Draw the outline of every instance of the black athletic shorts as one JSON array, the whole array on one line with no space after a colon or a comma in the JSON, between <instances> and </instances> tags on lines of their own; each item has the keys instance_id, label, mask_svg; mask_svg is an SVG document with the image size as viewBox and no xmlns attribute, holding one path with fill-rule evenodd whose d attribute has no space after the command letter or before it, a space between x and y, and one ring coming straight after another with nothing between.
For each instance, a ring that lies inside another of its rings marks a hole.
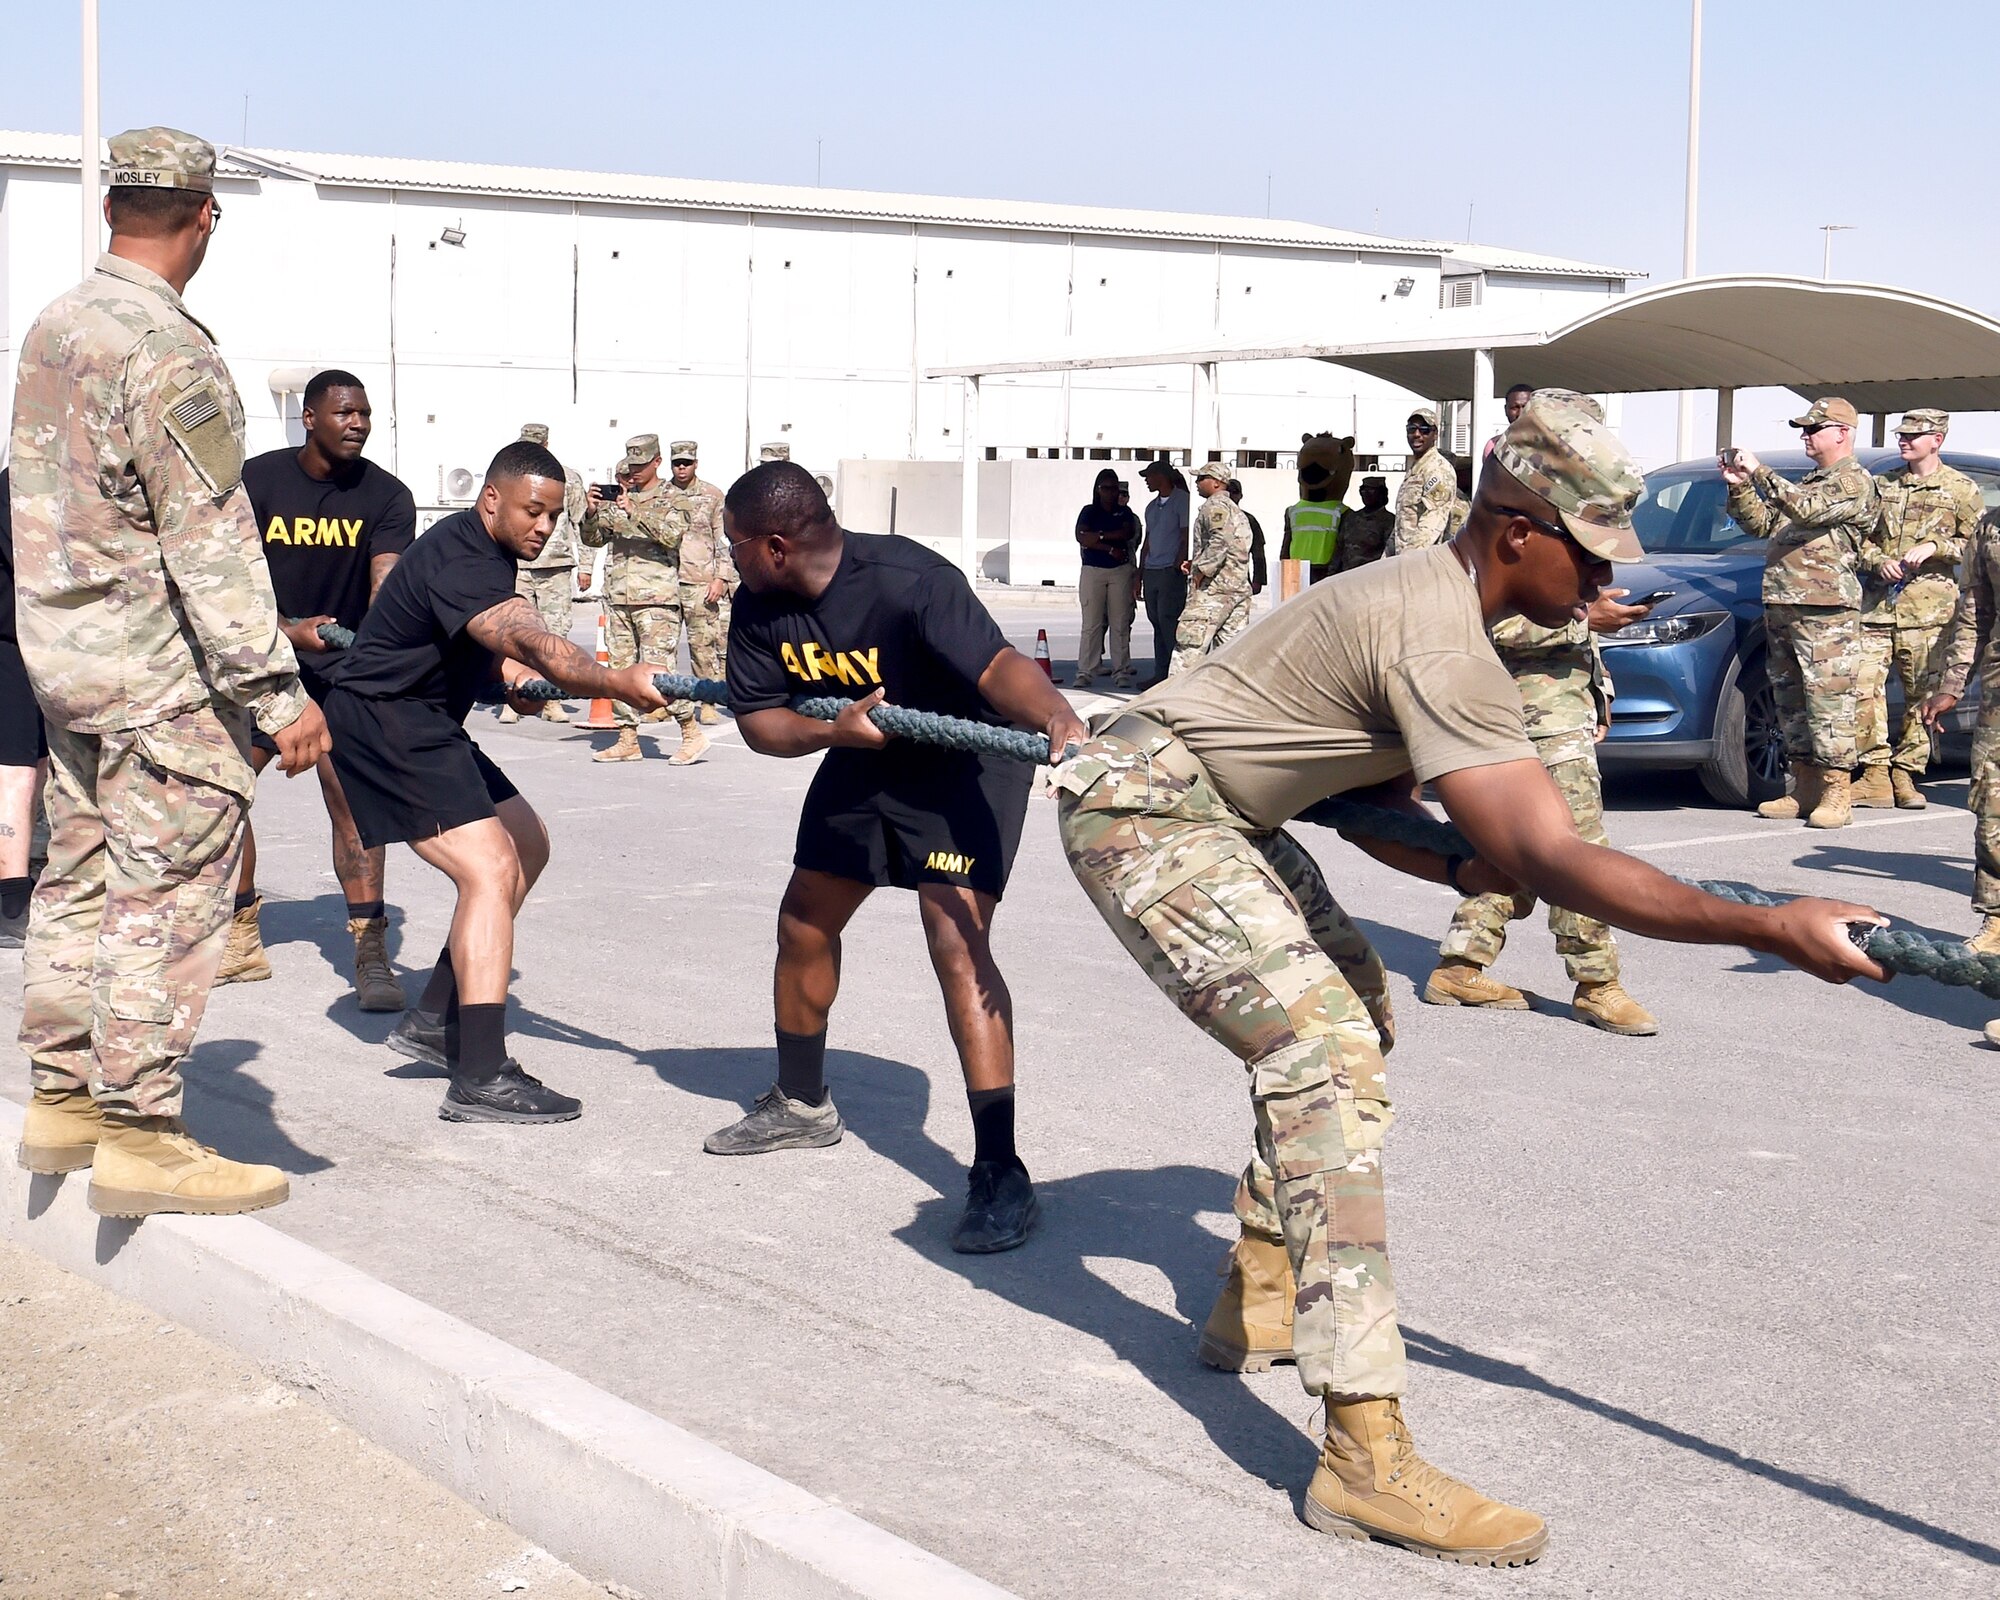
<instances>
[{"instance_id":1,"label":"black athletic shorts","mask_svg":"<svg viewBox=\"0 0 2000 1600\"><path fill-rule=\"evenodd\" d=\"M914 888L924 883L959 884L998 898L1003 895L1020 839L1034 771L1029 764L955 751L925 751L918 761L900 749L892 766L874 752L835 750L828 752L809 789L800 818L793 865L880 887Z\"/></svg>"},{"instance_id":2,"label":"black athletic shorts","mask_svg":"<svg viewBox=\"0 0 2000 1600\"><path fill-rule=\"evenodd\" d=\"M367 699L335 688L327 696L323 706L332 740L332 758L362 843L367 848L432 837L449 829L494 816L497 805L519 793L501 770L482 752L461 724L436 707L409 701Z\"/></svg>"},{"instance_id":3,"label":"black athletic shorts","mask_svg":"<svg viewBox=\"0 0 2000 1600\"><path fill-rule=\"evenodd\" d=\"M324 710L326 698L331 686L324 678L301 665L299 676L301 685L309 697ZM253 725L252 742L254 748L275 755L279 752L273 737Z\"/></svg>"},{"instance_id":4,"label":"black athletic shorts","mask_svg":"<svg viewBox=\"0 0 2000 1600\"><path fill-rule=\"evenodd\" d=\"M48 754L43 720L17 644L0 639L0 766L32 767Z\"/></svg>"}]
</instances>

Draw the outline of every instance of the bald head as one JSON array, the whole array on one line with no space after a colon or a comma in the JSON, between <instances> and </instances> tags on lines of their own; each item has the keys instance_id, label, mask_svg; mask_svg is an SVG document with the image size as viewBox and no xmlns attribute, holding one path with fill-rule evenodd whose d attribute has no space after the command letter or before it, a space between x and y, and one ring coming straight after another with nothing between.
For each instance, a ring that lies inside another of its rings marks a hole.
<instances>
[{"instance_id":1,"label":"bald head","mask_svg":"<svg viewBox=\"0 0 2000 1600\"><path fill-rule=\"evenodd\" d=\"M773 461L760 464L736 480L725 497L725 508L741 536L781 535L796 546L835 536L839 530L821 485L802 467L790 461Z\"/></svg>"}]
</instances>

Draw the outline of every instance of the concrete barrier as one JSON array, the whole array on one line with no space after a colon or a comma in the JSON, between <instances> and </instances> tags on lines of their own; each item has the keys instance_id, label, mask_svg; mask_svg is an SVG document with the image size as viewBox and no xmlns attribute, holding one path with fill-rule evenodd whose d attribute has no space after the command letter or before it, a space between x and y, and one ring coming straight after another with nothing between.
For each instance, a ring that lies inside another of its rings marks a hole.
<instances>
[{"instance_id":1,"label":"concrete barrier","mask_svg":"<svg viewBox=\"0 0 2000 1600\"><path fill-rule=\"evenodd\" d=\"M137 1224L98 1217L86 1206L87 1170L59 1178L30 1176L13 1163L23 1112L0 1099L0 1233L63 1267L245 1354L374 1441L595 1580L617 1583L649 1600L1007 1600L1007 1592L625 1401L402 1293L253 1218L154 1217Z\"/></svg>"}]
</instances>

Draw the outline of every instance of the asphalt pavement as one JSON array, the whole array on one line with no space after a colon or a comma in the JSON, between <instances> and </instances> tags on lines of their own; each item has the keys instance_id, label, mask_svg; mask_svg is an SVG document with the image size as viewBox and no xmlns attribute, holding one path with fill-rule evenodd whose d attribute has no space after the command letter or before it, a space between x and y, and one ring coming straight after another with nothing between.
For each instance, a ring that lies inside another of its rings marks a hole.
<instances>
[{"instance_id":1,"label":"asphalt pavement","mask_svg":"<svg viewBox=\"0 0 2000 1600\"><path fill-rule=\"evenodd\" d=\"M983 1259L949 1252L972 1135L912 899L883 891L851 927L828 1070L850 1133L836 1148L735 1161L702 1154L701 1137L737 1116L774 1077L768 998L775 912L810 764L753 756L725 726L704 763L671 769L672 728L641 766L593 766L594 735L535 722L504 729L477 714L474 733L550 821L555 861L521 919L510 1029L527 1068L586 1101L581 1121L544 1129L454 1126L435 1117L442 1081L381 1047L392 1018L359 1014L345 979L347 938L314 783L268 778L256 812L275 979L216 992L190 1070L190 1120L226 1153L283 1165L295 1187L270 1222L1026 1596L1268 1596L1360 1585L1372 1594L1986 1596L2000 1586L2000 1469L1993 1452L2000 1059L1979 1037L1991 1003L1918 980L1834 989L1746 952L1625 940L1628 987L1662 1019L1659 1038L1622 1040L1577 1025L1544 922L1520 924L1498 972L1542 997L1532 1013L1493 1015L1417 1003L1453 900L1308 827L1300 833L1396 975L1387 1195L1420 1447L1443 1468L1548 1516L1548 1556L1522 1573L1478 1573L1318 1536L1296 1518L1314 1458L1314 1409L1290 1371L1226 1377L1195 1360L1251 1124L1240 1067L1170 1009L1097 920L1061 861L1050 803L1037 799L995 940L1018 1016L1021 1149L1039 1184L1045 1219L1026 1249ZM1969 933L1970 833L1961 780L1932 784L1933 807L1822 834L1710 807L1684 778L1613 786L1611 837L1673 872L1860 899L1935 935ZM388 880L413 991L442 939L450 906L444 880L398 850ZM1012 636L1073 648L1074 603L1057 594L995 604Z\"/></svg>"}]
</instances>

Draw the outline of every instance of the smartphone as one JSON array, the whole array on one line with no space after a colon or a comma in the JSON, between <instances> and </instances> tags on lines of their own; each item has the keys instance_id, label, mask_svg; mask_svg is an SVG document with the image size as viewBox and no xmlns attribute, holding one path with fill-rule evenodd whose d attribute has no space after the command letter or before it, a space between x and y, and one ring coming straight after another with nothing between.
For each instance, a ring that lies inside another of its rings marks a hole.
<instances>
[{"instance_id":1,"label":"smartphone","mask_svg":"<svg viewBox=\"0 0 2000 1600\"><path fill-rule=\"evenodd\" d=\"M1728 447L1721 452L1722 465L1731 470L1736 470L1740 467L1741 453L1738 447Z\"/></svg>"},{"instance_id":2,"label":"smartphone","mask_svg":"<svg viewBox=\"0 0 2000 1600\"><path fill-rule=\"evenodd\" d=\"M1656 590L1637 598L1629 598L1620 603L1633 606L1648 607L1656 606L1677 593L1673 587Z\"/></svg>"},{"instance_id":3,"label":"smartphone","mask_svg":"<svg viewBox=\"0 0 2000 1600\"><path fill-rule=\"evenodd\" d=\"M607 484L599 483L592 486L601 498L608 501L614 501L625 492L622 486L616 483Z\"/></svg>"}]
</instances>

